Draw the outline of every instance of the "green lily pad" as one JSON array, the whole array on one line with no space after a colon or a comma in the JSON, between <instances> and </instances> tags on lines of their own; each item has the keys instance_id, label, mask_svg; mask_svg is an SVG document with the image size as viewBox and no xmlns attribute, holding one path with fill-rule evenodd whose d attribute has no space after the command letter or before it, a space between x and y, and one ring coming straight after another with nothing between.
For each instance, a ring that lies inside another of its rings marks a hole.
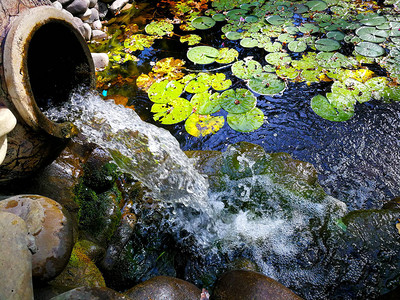
<instances>
[{"instance_id":1,"label":"green lily pad","mask_svg":"<svg viewBox=\"0 0 400 300\"><path fill-rule=\"evenodd\" d=\"M370 101L372 96L372 92L370 88L364 84L352 78L348 78L343 82L347 90L351 91L351 93L356 100L360 103L362 103Z\"/></svg>"},{"instance_id":2,"label":"green lily pad","mask_svg":"<svg viewBox=\"0 0 400 300\"><path fill-rule=\"evenodd\" d=\"M263 73L255 75L250 79L248 83L248 87L253 91L261 95L275 95L280 93L284 91L286 87L285 82L279 79L275 74L267 73Z\"/></svg>"},{"instance_id":3,"label":"green lily pad","mask_svg":"<svg viewBox=\"0 0 400 300\"><path fill-rule=\"evenodd\" d=\"M276 67L268 64L267 64L263 66L263 71L266 72L271 73L275 73L276 71Z\"/></svg>"},{"instance_id":4,"label":"green lily pad","mask_svg":"<svg viewBox=\"0 0 400 300\"><path fill-rule=\"evenodd\" d=\"M298 14L302 14L308 12L309 8L303 4L295 4L293 7L293 12Z\"/></svg>"},{"instance_id":5,"label":"green lily pad","mask_svg":"<svg viewBox=\"0 0 400 300\"><path fill-rule=\"evenodd\" d=\"M318 1L319 0L315 1L309 1L304 4L312 11L322 11L328 8L328 7L327 3L323 1Z\"/></svg>"},{"instance_id":6,"label":"green lily pad","mask_svg":"<svg viewBox=\"0 0 400 300\"><path fill-rule=\"evenodd\" d=\"M343 32L339 31L331 31L326 34L327 38L337 40L335 41L340 41L344 40L345 36L345 34Z\"/></svg>"},{"instance_id":7,"label":"green lily pad","mask_svg":"<svg viewBox=\"0 0 400 300\"><path fill-rule=\"evenodd\" d=\"M377 100L381 100L382 96L384 93L388 85L388 79L385 77L375 77L366 81L365 84L371 91L372 93L372 97Z\"/></svg>"},{"instance_id":8,"label":"green lily pad","mask_svg":"<svg viewBox=\"0 0 400 300\"><path fill-rule=\"evenodd\" d=\"M383 55L386 53L384 48L377 44L369 42L362 42L357 45L356 44L355 50L358 54L369 57L378 57Z\"/></svg>"},{"instance_id":9,"label":"green lily pad","mask_svg":"<svg viewBox=\"0 0 400 300\"><path fill-rule=\"evenodd\" d=\"M215 62L217 62L221 64L227 64L232 62L236 60L239 54L238 51L232 48L223 48L219 49L219 55Z\"/></svg>"},{"instance_id":10,"label":"green lily pad","mask_svg":"<svg viewBox=\"0 0 400 300\"><path fill-rule=\"evenodd\" d=\"M340 68L341 67L350 69L357 65L358 65L357 60L353 59L355 58L348 57L340 53L336 52L337 53L327 52L321 52L316 55L317 62L320 66L325 68L332 69Z\"/></svg>"},{"instance_id":11,"label":"green lily pad","mask_svg":"<svg viewBox=\"0 0 400 300\"><path fill-rule=\"evenodd\" d=\"M201 37L199 35L193 34L188 34L190 35L182 36L180 38L180 42L182 43L187 42L190 46L198 44L201 40Z\"/></svg>"},{"instance_id":12,"label":"green lily pad","mask_svg":"<svg viewBox=\"0 0 400 300\"><path fill-rule=\"evenodd\" d=\"M270 53L265 56L265 60L270 64L276 66L280 66L290 64L290 63L292 60L288 54L286 53L281 53L275 52L277 53Z\"/></svg>"},{"instance_id":13,"label":"green lily pad","mask_svg":"<svg viewBox=\"0 0 400 300\"><path fill-rule=\"evenodd\" d=\"M363 40L368 42L377 43L381 43L385 41L389 36L388 32L384 30L378 30L373 27L368 27L364 26L357 29L355 33Z\"/></svg>"},{"instance_id":14,"label":"green lily pad","mask_svg":"<svg viewBox=\"0 0 400 300\"><path fill-rule=\"evenodd\" d=\"M218 22L222 21L225 21L225 17L226 18L224 14L218 13L219 14L215 14L211 17L216 21Z\"/></svg>"},{"instance_id":15,"label":"green lily pad","mask_svg":"<svg viewBox=\"0 0 400 300\"><path fill-rule=\"evenodd\" d=\"M215 48L208 46L198 46L188 50L187 55L188 59L197 64L208 64L212 63L217 59L219 55L219 51Z\"/></svg>"},{"instance_id":16,"label":"green lily pad","mask_svg":"<svg viewBox=\"0 0 400 300\"><path fill-rule=\"evenodd\" d=\"M254 23L258 22L259 18L258 17L254 15L250 15L249 17L248 15L245 19L246 22L249 23Z\"/></svg>"},{"instance_id":17,"label":"green lily pad","mask_svg":"<svg viewBox=\"0 0 400 300\"><path fill-rule=\"evenodd\" d=\"M216 22L213 18L205 16L201 16L201 17L194 18L191 22L192 26L197 29L203 30L212 28L216 23Z\"/></svg>"},{"instance_id":18,"label":"green lily pad","mask_svg":"<svg viewBox=\"0 0 400 300\"><path fill-rule=\"evenodd\" d=\"M309 83L318 82L318 77L320 73L319 70L303 70L300 75L302 80L303 80Z\"/></svg>"},{"instance_id":19,"label":"green lily pad","mask_svg":"<svg viewBox=\"0 0 400 300\"><path fill-rule=\"evenodd\" d=\"M241 79L247 80L253 77L254 75L259 74L262 72L262 65L258 62L254 60L249 60L243 61L245 60L241 60L234 63L231 68L232 73L237 77Z\"/></svg>"},{"instance_id":20,"label":"green lily pad","mask_svg":"<svg viewBox=\"0 0 400 300\"><path fill-rule=\"evenodd\" d=\"M286 18L284 18L280 16L276 15L274 15L266 17L266 21L272 25L274 25L278 26L284 24L286 22Z\"/></svg>"},{"instance_id":21,"label":"green lily pad","mask_svg":"<svg viewBox=\"0 0 400 300\"><path fill-rule=\"evenodd\" d=\"M248 11L244 9L234 9L227 12L226 17L231 20L238 20L245 15Z\"/></svg>"},{"instance_id":22,"label":"green lily pad","mask_svg":"<svg viewBox=\"0 0 400 300\"><path fill-rule=\"evenodd\" d=\"M264 116L263 112L259 109L255 107L254 108L247 112L242 114L231 114L233 113L228 114L227 119L228 125L233 129L240 132L251 132L256 130L262 126L264 122Z\"/></svg>"},{"instance_id":23,"label":"green lily pad","mask_svg":"<svg viewBox=\"0 0 400 300\"><path fill-rule=\"evenodd\" d=\"M328 52L334 51L340 49L340 44L338 41L331 39L320 39L315 42L315 46L317 50L321 51Z\"/></svg>"},{"instance_id":24,"label":"green lily pad","mask_svg":"<svg viewBox=\"0 0 400 300\"><path fill-rule=\"evenodd\" d=\"M213 78L212 83L212 88L217 91L222 91L227 89L232 85L232 81L230 79L226 79L226 78L225 74L221 73L217 73Z\"/></svg>"},{"instance_id":25,"label":"green lily pad","mask_svg":"<svg viewBox=\"0 0 400 300\"><path fill-rule=\"evenodd\" d=\"M369 16L362 18L364 19L359 20L360 23L364 25L371 26L377 26L382 24L386 22L387 21L385 17L383 16L376 15L374 16Z\"/></svg>"},{"instance_id":26,"label":"green lily pad","mask_svg":"<svg viewBox=\"0 0 400 300\"><path fill-rule=\"evenodd\" d=\"M293 41L288 44L288 49L293 52L302 52L306 50L307 46L307 44L305 42L301 41Z\"/></svg>"},{"instance_id":27,"label":"green lily pad","mask_svg":"<svg viewBox=\"0 0 400 300\"><path fill-rule=\"evenodd\" d=\"M240 44L242 47L249 48L253 48L257 46L258 45L258 41L255 39L248 37L247 38L243 38L240 42Z\"/></svg>"},{"instance_id":28,"label":"green lily pad","mask_svg":"<svg viewBox=\"0 0 400 300\"><path fill-rule=\"evenodd\" d=\"M211 94L208 92L202 92L204 93L200 93L193 95L191 101L190 101L196 113L203 115L208 115L216 112L220 110L221 109L220 100L220 95L219 93L215 93Z\"/></svg>"},{"instance_id":29,"label":"green lily pad","mask_svg":"<svg viewBox=\"0 0 400 300\"><path fill-rule=\"evenodd\" d=\"M289 43L295 40L295 37L292 35L288 33L284 33L286 34L281 34L278 38L279 41L283 43Z\"/></svg>"},{"instance_id":30,"label":"green lily pad","mask_svg":"<svg viewBox=\"0 0 400 300\"><path fill-rule=\"evenodd\" d=\"M354 113L354 104L356 103L356 99L350 94L352 93L344 93L346 94L340 93L335 93L331 92L333 93L328 93L327 92L326 97L333 106L339 111L350 113L348 112Z\"/></svg>"},{"instance_id":31,"label":"green lily pad","mask_svg":"<svg viewBox=\"0 0 400 300\"><path fill-rule=\"evenodd\" d=\"M294 35L299 31L297 27L293 26L287 26L289 27L285 27L284 30L287 33L291 35Z\"/></svg>"},{"instance_id":32,"label":"green lily pad","mask_svg":"<svg viewBox=\"0 0 400 300\"><path fill-rule=\"evenodd\" d=\"M282 44L278 42L273 42L275 43L269 42L265 43L263 45L264 50L268 52L280 52L278 51L282 50Z\"/></svg>"},{"instance_id":33,"label":"green lily pad","mask_svg":"<svg viewBox=\"0 0 400 300\"><path fill-rule=\"evenodd\" d=\"M227 111L228 113L239 114L246 112L250 110L255 107L257 100L255 96L249 90L245 89L237 89L235 90L231 89L226 91L221 94L220 99L221 107Z\"/></svg>"},{"instance_id":34,"label":"green lily pad","mask_svg":"<svg viewBox=\"0 0 400 300\"><path fill-rule=\"evenodd\" d=\"M311 100L311 107L315 113L321 117L330 121L341 122L339 121L344 121L348 120L353 116L354 112L341 111L336 109L330 102L327 98L321 95L316 95L318 96L314 96Z\"/></svg>"},{"instance_id":35,"label":"green lily pad","mask_svg":"<svg viewBox=\"0 0 400 300\"><path fill-rule=\"evenodd\" d=\"M175 124L180 122L186 119L192 112L192 107L191 103L187 100L183 98L177 98L167 103L156 103L151 107L151 112L156 113L153 117L154 121L159 121L163 124Z\"/></svg>"},{"instance_id":36,"label":"green lily pad","mask_svg":"<svg viewBox=\"0 0 400 300\"><path fill-rule=\"evenodd\" d=\"M241 33L234 31L230 31L226 33L225 36L230 40L237 40L241 38L242 37Z\"/></svg>"},{"instance_id":37,"label":"green lily pad","mask_svg":"<svg viewBox=\"0 0 400 300\"><path fill-rule=\"evenodd\" d=\"M314 23L304 23L303 25L299 27L299 31L303 33L311 34L314 33L318 33L320 30L319 26L318 26Z\"/></svg>"},{"instance_id":38,"label":"green lily pad","mask_svg":"<svg viewBox=\"0 0 400 300\"><path fill-rule=\"evenodd\" d=\"M147 33L151 35L164 36L172 32L173 30L173 24L170 23L165 20L162 20L158 21L153 21L145 27L146 34Z\"/></svg>"},{"instance_id":39,"label":"green lily pad","mask_svg":"<svg viewBox=\"0 0 400 300\"><path fill-rule=\"evenodd\" d=\"M295 68L288 65L286 65L276 70L276 75L281 78L284 79L288 79L292 80L297 78L300 74L301 70L299 70Z\"/></svg>"},{"instance_id":40,"label":"green lily pad","mask_svg":"<svg viewBox=\"0 0 400 300\"><path fill-rule=\"evenodd\" d=\"M200 74L190 81L189 81L185 87L185 91L191 93L201 93L208 90L210 88L211 84L211 76L205 73L198 73Z\"/></svg>"},{"instance_id":41,"label":"green lily pad","mask_svg":"<svg viewBox=\"0 0 400 300\"><path fill-rule=\"evenodd\" d=\"M313 20L316 22L320 24L322 23L326 23L331 21L332 17L332 16L326 13L316 13L315 15L314 13Z\"/></svg>"},{"instance_id":42,"label":"green lily pad","mask_svg":"<svg viewBox=\"0 0 400 300\"><path fill-rule=\"evenodd\" d=\"M174 99L179 97L183 91L183 85L180 83L174 80L172 81L164 80L162 81L153 83L149 89L148 92L149 99L153 102L158 103L166 103Z\"/></svg>"},{"instance_id":43,"label":"green lily pad","mask_svg":"<svg viewBox=\"0 0 400 300\"><path fill-rule=\"evenodd\" d=\"M185 122L185 128L188 133L196 137L205 136L209 134L213 134L220 130L224 125L225 121L223 116L213 116L207 115L191 114Z\"/></svg>"}]
</instances>

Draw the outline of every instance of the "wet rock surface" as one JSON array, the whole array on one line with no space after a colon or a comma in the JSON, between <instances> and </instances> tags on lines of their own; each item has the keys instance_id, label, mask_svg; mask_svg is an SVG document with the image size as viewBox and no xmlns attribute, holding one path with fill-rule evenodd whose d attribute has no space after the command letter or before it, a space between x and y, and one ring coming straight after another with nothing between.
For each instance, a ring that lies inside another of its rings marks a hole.
<instances>
[{"instance_id":1,"label":"wet rock surface","mask_svg":"<svg viewBox=\"0 0 400 300\"><path fill-rule=\"evenodd\" d=\"M0 211L0 272L1 276L0 285L0 299L8 299L12 300L25 299L33 299L33 292L31 266L32 265L31 261L32 255L28 248L28 229L24 220L16 215L8 212L4 212Z\"/></svg>"},{"instance_id":2,"label":"wet rock surface","mask_svg":"<svg viewBox=\"0 0 400 300\"><path fill-rule=\"evenodd\" d=\"M102 287L94 287L90 288L86 287L79 287L54 297L50 300L66 300L87 299L91 299L114 300L128 300L130 299L117 292L108 288Z\"/></svg>"},{"instance_id":3,"label":"wet rock surface","mask_svg":"<svg viewBox=\"0 0 400 300\"><path fill-rule=\"evenodd\" d=\"M172 277L164 276L156 276L144 282L139 284L125 292L125 295L131 299L147 299L160 300L164 299L185 300L200 300L201 290L194 285L190 283L183 280Z\"/></svg>"},{"instance_id":4,"label":"wet rock surface","mask_svg":"<svg viewBox=\"0 0 400 300\"><path fill-rule=\"evenodd\" d=\"M36 250L32 257L32 274L35 280L45 281L49 280L60 274L68 262L72 248L73 240L72 224L68 217L68 213L60 204L49 198L35 195L19 195L0 201L0 210L15 214L25 220L30 235L34 237Z\"/></svg>"}]
</instances>

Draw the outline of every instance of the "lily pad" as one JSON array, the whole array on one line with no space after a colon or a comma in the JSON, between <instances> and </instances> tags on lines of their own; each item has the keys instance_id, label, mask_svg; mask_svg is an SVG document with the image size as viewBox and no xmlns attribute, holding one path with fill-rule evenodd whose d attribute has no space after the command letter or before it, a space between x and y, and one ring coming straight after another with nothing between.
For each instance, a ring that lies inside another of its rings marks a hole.
<instances>
[{"instance_id":1,"label":"lily pad","mask_svg":"<svg viewBox=\"0 0 400 300\"><path fill-rule=\"evenodd\" d=\"M231 20L238 20L245 15L248 11L245 9L234 9L227 12L226 17Z\"/></svg>"},{"instance_id":2,"label":"lily pad","mask_svg":"<svg viewBox=\"0 0 400 300\"><path fill-rule=\"evenodd\" d=\"M269 42L265 43L263 45L264 50L268 52L278 52L282 50L282 44L278 42L273 42L275 43Z\"/></svg>"},{"instance_id":3,"label":"lily pad","mask_svg":"<svg viewBox=\"0 0 400 300\"><path fill-rule=\"evenodd\" d=\"M189 81L185 87L185 91L191 93L201 93L209 89L211 85L211 76L205 73L200 73L200 74L190 81Z\"/></svg>"},{"instance_id":4,"label":"lily pad","mask_svg":"<svg viewBox=\"0 0 400 300\"><path fill-rule=\"evenodd\" d=\"M326 34L327 38L337 40L335 41L340 41L344 40L345 36L346 36L343 32L339 31L331 31Z\"/></svg>"},{"instance_id":5,"label":"lily pad","mask_svg":"<svg viewBox=\"0 0 400 300\"><path fill-rule=\"evenodd\" d=\"M369 57L378 57L383 55L386 53L384 48L377 44L369 42L362 42L357 45L356 44L355 50L358 54Z\"/></svg>"},{"instance_id":6,"label":"lily pad","mask_svg":"<svg viewBox=\"0 0 400 300\"><path fill-rule=\"evenodd\" d=\"M328 8L328 6L326 2L322 1L309 1L304 4L312 11L322 11Z\"/></svg>"},{"instance_id":7,"label":"lily pad","mask_svg":"<svg viewBox=\"0 0 400 300\"><path fill-rule=\"evenodd\" d=\"M220 110L221 109L220 100L220 95L219 93L215 93L211 94L208 92L204 92L202 93L194 94L190 102L195 110L196 113L203 115L208 115L216 112Z\"/></svg>"},{"instance_id":8,"label":"lily pad","mask_svg":"<svg viewBox=\"0 0 400 300\"><path fill-rule=\"evenodd\" d=\"M234 31L230 31L226 33L225 36L230 40L237 40L241 38L242 37L241 33Z\"/></svg>"},{"instance_id":9,"label":"lily pad","mask_svg":"<svg viewBox=\"0 0 400 300\"><path fill-rule=\"evenodd\" d=\"M214 116L206 115L192 114L187 119L185 123L185 128L188 133L196 137L205 136L209 134L213 134L220 130L224 125L225 121L223 116Z\"/></svg>"},{"instance_id":10,"label":"lily pad","mask_svg":"<svg viewBox=\"0 0 400 300\"><path fill-rule=\"evenodd\" d=\"M318 26L314 23L304 23L303 25L299 27L299 31L303 33L311 34L314 33L318 33L320 30L319 26Z\"/></svg>"},{"instance_id":11,"label":"lily pad","mask_svg":"<svg viewBox=\"0 0 400 300\"><path fill-rule=\"evenodd\" d=\"M263 112L259 109L255 107L254 108L247 112L243 114L231 114L233 113L228 114L227 119L228 125L233 129L240 132L251 132L256 130L262 126L264 122L264 116Z\"/></svg>"},{"instance_id":12,"label":"lily pad","mask_svg":"<svg viewBox=\"0 0 400 300\"><path fill-rule=\"evenodd\" d=\"M284 79L288 79L293 80L297 78L300 74L301 71L292 67L288 65L286 65L276 70L276 75L281 78Z\"/></svg>"},{"instance_id":13,"label":"lily pad","mask_svg":"<svg viewBox=\"0 0 400 300\"><path fill-rule=\"evenodd\" d=\"M179 97L183 91L183 85L180 83L174 80L170 81L166 80L164 80L160 82L156 82L152 84L148 91L148 95L151 101L157 103L166 103L174 99Z\"/></svg>"},{"instance_id":14,"label":"lily pad","mask_svg":"<svg viewBox=\"0 0 400 300\"><path fill-rule=\"evenodd\" d=\"M208 46L198 46L188 50L187 55L188 59L197 64L208 64L212 63L217 59L219 55L219 51L215 48Z\"/></svg>"},{"instance_id":15,"label":"lily pad","mask_svg":"<svg viewBox=\"0 0 400 300\"><path fill-rule=\"evenodd\" d=\"M262 65L258 62L254 60L249 60L243 61L245 60L241 60L234 63L231 68L232 73L237 77L241 79L247 80L253 77L254 75L259 74L262 72Z\"/></svg>"},{"instance_id":16,"label":"lily pad","mask_svg":"<svg viewBox=\"0 0 400 300\"><path fill-rule=\"evenodd\" d=\"M212 88L217 91L222 91L227 89L232 85L232 81L230 79L226 80L226 78L225 74L221 73L217 73L213 78L212 83Z\"/></svg>"},{"instance_id":17,"label":"lily pad","mask_svg":"<svg viewBox=\"0 0 400 300\"><path fill-rule=\"evenodd\" d=\"M344 121L348 120L353 116L354 112L349 112L337 110L330 102L327 98L321 95L316 95L318 96L314 96L311 100L311 107L316 114L323 118L328 120L337 122Z\"/></svg>"},{"instance_id":18,"label":"lily pad","mask_svg":"<svg viewBox=\"0 0 400 300\"><path fill-rule=\"evenodd\" d=\"M389 36L388 32L384 30L378 30L373 27L369 27L365 26L358 29L357 29L355 33L363 40L368 42L377 43L381 43L385 41Z\"/></svg>"},{"instance_id":19,"label":"lily pad","mask_svg":"<svg viewBox=\"0 0 400 300\"><path fill-rule=\"evenodd\" d=\"M216 21L212 18L206 16L202 16L200 17L194 18L191 22L192 26L197 29L203 30L212 28L216 23Z\"/></svg>"},{"instance_id":20,"label":"lily pad","mask_svg":"<svg viewBox=\"0 0 400 300\"><path fill-rule=\"evenodd\" d=\"M288 49L293 52L302 52L306 50L307 46L307 44L305 42L301 41L293 41L288 44Z\"/></svg>"},{"instance_id":21,"label":"lily pad","mask_svg":"<svg viewBox=\"0 0 400 300\"><path fill-rule=\"evenodd\" d=\"M258 21L259 19L258 17L254 15L249 15L251 16L247 16L245 19L246 22L249 23L254 23Z\"/></svg>"},{"instance_id":22,"label":"lily pad","mask_svg":"<svg viewBox=\"0 0 400 300\"><path fill-rule=\"evenodd\" d=\"M230 113L236 114L240 114L248 111L255 107L257 100L255 96L249 90L245 89L237 89L235 90L231 89L226 91L221 94L220 99L221 107Z\"/></svg>"},{"instance_id":23,"label":"lily pad","mask_svg":"<svg viewBox=\"0 0 400 300\"><path fill-rule=\"evenodd\" d=\"M280 16L276 15L274 15L266 17L266 21L272 25L276 25L278 26L284 24L286 21L286 19Z\"/></svg>"},{"instance_id":24,"label":"lily pad","mask_svg":"<svg viewBox=\"0 0 400 300\"><path fill-rule=\"evenodd\" d=\"M334 51L340 49L340 44L338 41L331 39L320 39L315 42L315 46L317 50L321 51L328 52Z\"/></svg>"},{"instance_id":25,"label":"lily pad","mask_svg":"<svg viewBox=\"0 0 400 300\"><path fill-rule=\"evenodd\" d=\"M279 41L283 43L289 43L295 40L295 37L292 35L288 33L284 33L286 34L281 34L278 38Z\"/></svg>"},{"instance_id":26,"label":"lily pad","mask_svg":"<svg viewBox=\"0 0 400 300\"><path fill-rule=\"evenodd\" d=\"M185 36L180 37L180 42L182 43L187 42L190 46L198 44L201 40L201 37L198 35L194 34L190 34Z\"/></svg>"},{"instance_id":27,"label":"lily pad","mask_svg":"<svg viewBox=\"0 0 400 300\"><path fill-rule=\"evenodd\" d=\"M186 119L192 112L192 107L191 103L187 100L183 98L177 98L167 103L156 103L151 107L151 112L156 113L153 117L154 121L159 121L163 124L175 124L180 122Z\"/></svg>"},{"instance_id":28,"label":"lily pad","mask_svg":"<svg viewBox=\"0 0 400 300\"><path fill-rule=\"evenodd\" d=\"M218 22L222 21L225 21L225 17L226 18L224 14L218 13L219 14L215 14L211 17L216 21Z\"/></svg>"},{"instance_id":29,"label":"lily pad","mask_svg":"<svg viewBox=\"0 0 400 300\"><path fill-rule=\"evenodd\" d=\"M360 23L364 25L371 26L376 26L381 25L387 21L385 17L383 16L375 15L373 16L369 16L362 18L364 19L359 20Z\"/></svg>"},{"instance_id":30,"label":"lily pad","mask_svg":"<svg viewBox=\"0 0 400 300\"><path fill-rule=\"evenodd\" d=\"M284 91L286 87L284 81L280 80L275 74L267 73L260 73L262 74L255 75L249 80L248 85L251 90L261 95L275 95L280 93Z\"/></svg>"},{"instance_id":31,"label":"lily pad","mask_svg":"<svg viewBox=\"0 0 400 300\"><path fill-rule=\"evenodd\" d=\"M275 52L277 53L270 53L265 56L265 60L270 64L276 66L280 66L290 64L290 63L292 60L288 54L286 53L281 53Z\"/></svg>"},{"instance_id":32,"label":"lily pad","mask_svg":"<svg viewBox=\"0 0 400 300\"><path fill-rule=\"evenodd\" d=\"M227 64L232 62L236 60L239 54L238 51L232 48L223 48L219 49L219 55L215 62L217 62L221 64Z\"/></svg>"},{"instance_id":33,"label":"lily pad","mask_svg":"<svg viewBox=\"0 0 400 300\"><path fill-rule=\"evenodd\" d=\"M240 42L240 44L242 47L249 48L253 48L257 46L258 45L258 41L255 39L248 37L247 38L243 38Z\"/></svg>"},{"instance_id":34,"label":"lily pad","mask_svg":"<svg viewBox=\"0 0 400 300\"><path fill-rule=\"evenodd\" d=\"M151 35L164 36L172 32L173 30L173 24L172 24L165 20L161 20L159 21L154 21L147 25L145 28L146 33L150 34Z\"/></svg>"}]
</instances>

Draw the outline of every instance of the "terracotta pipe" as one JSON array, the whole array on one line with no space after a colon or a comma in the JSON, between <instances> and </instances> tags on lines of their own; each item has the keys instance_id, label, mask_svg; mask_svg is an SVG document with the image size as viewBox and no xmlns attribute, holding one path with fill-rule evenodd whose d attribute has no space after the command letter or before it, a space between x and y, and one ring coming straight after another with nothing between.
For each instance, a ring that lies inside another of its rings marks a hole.
<instances>
[{"instance_id":1,"label":"terracotta pipe","mask_svg":"<svg viewBox=\"0 0 400 300\"><path fill-rule=\"evenodd\" d=\"M56 123L48 119L42 112L50 105L59 105L66 101L73 90L83 84L89 88L93 88L95 83L95 72L93 62L88 48L85 41L73 23L71 17L51 6L41 5L50 3L48 1L28 0L1 0L0 5L3 11L0 13L1 55L2 64L0 68L0 105L6 106L17 118L17 125L8 135L8 149L3 163L0 167L0 182L27 176L48 164L57 157L74 133L74 126L70 123Z\"/></svg>"}]
</instances>

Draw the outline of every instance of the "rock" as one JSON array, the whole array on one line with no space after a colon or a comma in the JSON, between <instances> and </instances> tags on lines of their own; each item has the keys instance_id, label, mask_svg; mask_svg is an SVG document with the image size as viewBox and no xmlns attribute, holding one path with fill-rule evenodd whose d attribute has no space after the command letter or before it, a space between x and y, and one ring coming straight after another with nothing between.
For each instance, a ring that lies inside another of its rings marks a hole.
<instances>
[{"instance_id":1,"label":"rock","mask_svg":"<svg viewBox=\"0 0 400 300\"><path fill-rule=\"evenodd\" d=\"M91 24L93 30L99 30L99 32L102 28L102 24L100 20L95 20L92 24L92 26Z\"/></svg>"},{"instance_id":2,"label":"rock","mask_svg":"<svg viewBox=\"0 0 400 300\"><path fill-rule=\"evenodd\" d=\"M66 300L87 299L91 299L112 300L129 300L125 296L115 291L105 287L94 287L90 288L86 287L79 287L57 296L50 299L51 300Z\"/></svg>"},{"instance_id":3,"label":"rock","mask_svg":"<svg viewBox=\"0 0 400 300\"><path fill-rule=\"evenodd\" d=\"M93 30L92 34L92 38L95 40L103 40L107 38L107 34L104 32L100 30Z\"/></svg>"},{"instance_id":4,"label":"rock","mask_svg":"<svg viewBox=\"0 0 400 300\"><path fill-rule=\"evenodd\" d=\"M200 300L201 290L194 285L186 281L177 278L165 276L157 276L148 280L137 285L125 292L125 295L132 299L146 299L161 300L165 299L184 300ZM241 299L233 297L229 299Z\"/></svg>"},{"instance_id":5,"label":"rock","mask_svg":"<svg viewBox=\"0 0 400 300\"><path fill-rule=\"evenodd\" d=\"M60 274L68 262L71 253L73 241L72 224L65 209L58 203L46 197L34 195L19 195L0 201L0 210L15 214L25 220L29 233L34 237L37 251L32 257L32 274L35 279L42 281L50 280Z\"/></svg>"},{"instance_id":6,"label":"rock","mask_svg":"<svg viewBox=\"0 0 400 300\"><path fill-rule=\"evenodd\" d=\"M54 7L60 10L64 9L63 8L62 4L58 1L54 1L52 4Z\"/></svg>"},{"instance_id":7,"label":"rock","mask_svg":"<svg viewBox=\"0 0 400 300\"><path fill-rule=\"evenodd\" d=\"M85 38L85 40L89 41L91 39L92 35L92 30L89 24L85 23L83 23L79 28L79 30L84 38Z\"/></svg>"},{"instance_id":8,"label":"rock","mask_svg":"<svg viewBox=\"0 0 400 300\"><path fill-rule=\"evenodd\" d=\"M68 5L74 1L72 0L58 0L58 3L59 1L62 5L64 7Z\"/></svg>"},{"instance_id":9,"label":"rock","mask_svg":"<svg viewBox=\"0 0 400 300\"><path fill-rule=\"evenodd\" d=\"M72 21L74 25L78 28L82 26L83 25L83 21L78 17L73 17Z\"/></svg>"},{"instance_id":10,"label":"rock","mask_svg":"<svg viewBox=\"0 0 400 300\"><path fill-rule=\"evenodd\" d=\"M109 58L107 54L105 53L92 53L92 56L93 60L96 70L101 69L103 69L107 67L109 63Z\"/></svg>"},{"instance_id":11,"label":"rock","mask_svg":"<svg viewBox=\"0 0 400 300\"><path fill-rule=\"evenodd\" d=\"M302 299L287 288L278 282L260 273L244 270L233 270L222 275L217 281L215 285L212 299L219 300L244 299L261 300L269 299L270 300L298 300Z\"/></svg>"},{"instance_id":12,"label":"rock","mask_svg":"<svg viewBox=\"0 0 400 300\"><path fill-rule=\"evenodd\" d=\"M93 8L97 5L98 1L99 0L90 0L89 7L89 8Z\"/></svg>"},{"instance_id":13,"label":"rock","mask_svg":"<svg viewBox=\"0 0 400 300\"><path fill-rule=\"evenodd\" d=\"M68 5L65 9L74 15L80 15L84 14L87 9L89 8L90 0L74 0L73 2Z\"/></svg>"},{"instance_id":14,"label":"rock","mask_svg":"<svg viewBox=\"0 0 400 300\"><path fill-rule=\"evenodd\" d=\"M72 289L71 287L67 287L51 285L40 285L34 287L34 299L37 300L47 300L66 292Z\"/></svg>"},{"instance_id":15,"label":"rock","mask_svg":"<svg viewBox=\"0 0 400 300\"><path fill-rule=\"evenodd\" d=\"M74 15L65 9L63 9L62 12L67 15L68 18L73 19L74 17Z\"/></svg>"},{"instance_id":16,"label":"rock","mask_svg":"<svg viewBox=\"0 0 400 300\"><path fill-rule=\"evenodd\" d=\"M101 273L92 260L85 254L85 249L78 242L74 247L68 264L61 274L54 279L49 284L58 286L77 287L85 286L86 287L106 287L105 282L103 277Z\"/></svg>"},{"instance_id":17,"label":"rock","mask_svg":"<svg viewBox=\"0 0 400 300\"><path fill-rule=\"evenodd\" d=\"M102 19L104 19L106 16L108 12L108 8L107 4L106 4L102 2L98 2L98 7L99 17Z\"/></svg>"},{"instance_id":18,"label":"rock","mask_svg":"<svg viewBox=\"0 0 400 300\"><path fill-rule=\"evenodd\" d=\"M109 11L114 15L122 9L129 1L130 0L115 0L111 5L109 8Z\"/></svg>"},{"instance_id":19,"label":"rock","mask_svg":"<svg viewBox=\"0 0 400 300\"><path fill-rule=\"evenodd\" d=\"M0 211L0 272L1 276L0 285L0 299L14 300L23 299L33 299L32 275L31 270L32 265L31 260L32 256L28 248L28 230L25 221L21 218L14 214Z\"/></svg>"},{"instance_id":20,"label":"rock","mask_svg":"<svg viewBox=\"0 0 400 300\"><path fill-rule=\"evenodd\" d=\"M88 21L88 23L92 23L98 20L99 20L99 13L97 9L93 8L89 9L91 10L91 15ZM98 28L93 28L96 29L100 29Z\"/></svg>"},{"instance_id":21,"label":"rock","mask_svg":"<svg viewBox=\"0 0 400 300\"><path fill-rule=\"evenodd\" d=\"M2 106L0 106L0 164L2 163L6 153L7 147L7 143L6 134L10 132L15 127L16 123L16 119L10 110Z\"/></svg>"},{"instance_id":22,"label":"rock","mask_svg":"<svg viewBox=\"0 0 400 300\"><path fill-rule=\"evenodd\" d=\"M84 14L80 15L79 16L79 17L82 21L86 21L90 19L92 12L92 10L88 8L85 12Z\"/></svg>"}]
</instances>

